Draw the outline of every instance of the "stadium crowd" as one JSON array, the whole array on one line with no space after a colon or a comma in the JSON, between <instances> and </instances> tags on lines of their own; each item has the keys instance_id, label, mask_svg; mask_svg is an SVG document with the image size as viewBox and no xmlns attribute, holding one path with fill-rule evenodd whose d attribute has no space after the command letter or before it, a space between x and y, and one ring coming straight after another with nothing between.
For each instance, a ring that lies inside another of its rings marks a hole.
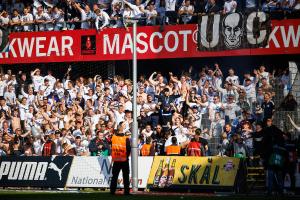
<instances>
[{"instance_id":1,"label":"stadium crowd","mask_svg":"<svg viewBox=\"0 0 300 200\"><path fill-rule=\"evenodd\" d=\"M300 8L300 0L247 0L243 1L229 0L143 0L111 0L43 0L11 0L2 2L0 9L0 25L3 27L9 27L11 31L41 31L83 29L95 28L101 30L107 27L120 27L127 26L127 19L132 18L141 18L139 25L145 25L189 23L197 23L198 16L219 13L223 14L237 12L249 12L259 10L271 13L271 17L277 19L282 19L286 17L293 18L299 18Z\"/></svg>"},{"instance_id":2,"label":"stadium crowd","mask_svg":"<svg viewBox=\"0 0 300 200\"><path fill-rule=\"evenodd\" d=\"M197 75L192 66L187 73L177 76L170 72L168 77L158 72L154 72L150 77L140 76L138 84L138 93L137 97L138 107L139 141L140 156L159 155L182 155L207 156L212 155L227 156L250 157L261 155L265 152L261 149L267 145L262 143L264 135L261 131L269 127L274 131L282 132L272 124L273 112L279 107L285 110L292 111L296 109L297 103L290 92L288 69L277 73L278 77L266 71L264 66L260 66L256 71L245 73L243 81L236 75L232 67L228 72L228 76L224 77L219 65L215 64L213 68L205 68ZM14 74L9 70L0 76L0 152L1 156L60 155L94 156L99 155L110 155L110 140L112 135L117 128L130 136L132 127L132 81L119 76L105 79L98 75L92 78L80 77L74 81L70 75L71 68L68 68L63 80L56 79L49 70L44 77L38 68L28 74L21 72ZM275 83L282 86L285 99L281 105L276 107L272 99L275 94L273 88ZM267 144L272 142L267 140Z\"/></svg>"}]
</instances>

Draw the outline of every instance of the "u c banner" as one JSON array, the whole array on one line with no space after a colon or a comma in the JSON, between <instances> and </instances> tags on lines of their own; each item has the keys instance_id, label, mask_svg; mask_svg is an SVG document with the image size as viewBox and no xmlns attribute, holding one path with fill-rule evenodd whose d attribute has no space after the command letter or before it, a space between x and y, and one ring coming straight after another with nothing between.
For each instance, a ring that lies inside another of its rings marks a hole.
<instances>
[{"instance_id":1,"label":"u c banner","mask_svg":"<svg viewBox=\"0 0 300 200\"><path fill-rule=\"evenodd\" d=\"M234 187L235 181L237 174L240 160L236 158L218 157L181 157L177 156L165 157L158 156L154 158L154 159L148 181L148 187L153 189L154 188L179 188L186 187L195 188L208 187L212 188L219 187Z\"/></svg>"},{"instance_id":2,"label":"u c banner","mask_svg":"<svg viewBox=\"0 0 300 200\"><path fill-rule=\"evenodd\" d=\"M232 13L224 15L217 14L213 15L207 15L199 17L198 24L198 47L199 51L217 51L224 50L241 49L245 49L265 47L268 45L269 36L272 30L271 25L271 21L267 13L261 12L253 12L248 15L245 15L241 13Z\"/></svg>"}]
</instances>

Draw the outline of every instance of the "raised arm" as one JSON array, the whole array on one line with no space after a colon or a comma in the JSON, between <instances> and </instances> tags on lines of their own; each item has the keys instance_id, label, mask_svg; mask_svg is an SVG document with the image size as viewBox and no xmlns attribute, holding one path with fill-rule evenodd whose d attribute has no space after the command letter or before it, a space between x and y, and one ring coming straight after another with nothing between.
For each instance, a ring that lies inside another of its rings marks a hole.
<instances>
[{"instance_id":1,"label":"raised arm","mask_svg":"<svg viewBox=\"0 0 300 200\"><path fill-rule=\"evenodd\" d=\"M37 67L32 73L31 71L31 77L34 77L35 74L38 69Z\"/></svg>"},{"instance_id":2,"label":"raised arm","mask_svg":"<svg viewBox=\"0 0 300 200\"><path fill-rule=\"evenodd\" d=\"M157 84L155 80L154 82L153 76L157 74L158 73L154 72L150 75L149 80L150 84L153 84L151 85L156 86Z\"/></svg>"},{"instance_id":3,"label":"raised arm","mask_svg":"<svg viewBox=\"0 0 300 200\"><path fill-rule=\"evenodd\" d=\"M169 72L170 77L170 81L172 81L176 83L180 82L176 79L174 77L172 72Z\"/></svg>"},{"instance_id":4,"label":"raised arm","mask_svg":"<svg viewBox=\"0 0 300 200\"><path fill-rule=\"evenodd\" d=\"M300 126L296 125L296 124L293 120L289 114L286 116L289 118L290 122L297 131L300 132Z\"/></svg>"}]
</instances>

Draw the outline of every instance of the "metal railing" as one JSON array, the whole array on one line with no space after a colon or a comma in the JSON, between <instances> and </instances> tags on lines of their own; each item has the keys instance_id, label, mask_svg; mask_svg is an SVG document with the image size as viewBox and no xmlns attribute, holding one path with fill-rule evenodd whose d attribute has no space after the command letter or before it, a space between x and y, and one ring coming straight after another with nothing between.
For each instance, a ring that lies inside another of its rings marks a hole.
<instances>
[{"instance_id":1,"label":"metal railing","mask_svg":"<svg viewBox=\"0 0 300 200\"><path fill-rule=\"evenodd\" d=\"M20 23L12 25L8 24L7 25L0 22L2 28L6 28L11 32L20 32L24 31L23 26L33 26L28 30L33 31L49 31L70 30L81 29L80 27L81 23L89 22L90 29L95 29L95 19L90 19L82 21L83 20L75 20L70 20L61 22L57 22L53 20L43 22L39 22L33 21L29 23L25 24L20 21ZM168 16L165 15L161 16L153 16L150 20L146 17L141 17L138 24L140 26L163 25L167 25L166 18L167 20ZM199 16L208 15L212 15L216 14L202 13L194 13L191 17L193 18L190 20L185 20L188 16L184 14L180 15L176 12L176 19L173 24L184 24L189 23L196 24ZM110 23L108 27L111 28L120 27L124 27L124 21L123 17L118 17L117 20L113 19L110 19ZM282 11L284 14L281 19L289 18L287 19L300 18L300 10L290 12ZM280 11L269 11L264 11L270 14L271 19L279 19L277 15ZM119 19L122 23L120 23L116 27L116 23ZM223 15L224 13L220 12L219 14ZM46 27L41 30L42 26Z\"/></svg>"}]
</instances>

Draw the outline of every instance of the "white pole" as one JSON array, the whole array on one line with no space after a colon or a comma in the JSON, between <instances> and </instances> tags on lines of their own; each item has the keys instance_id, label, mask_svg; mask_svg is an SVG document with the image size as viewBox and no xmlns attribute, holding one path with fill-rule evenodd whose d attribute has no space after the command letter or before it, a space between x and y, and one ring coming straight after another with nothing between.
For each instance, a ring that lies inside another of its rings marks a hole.
<instances>
[{"instance_id":1,"label":"white pole","mask_svg":"<svg viewBox=\"0 0 300 200\"><path fill-rule=\"evenodd\" d=\"M136 48L137 25L137 21L133 19L133 123L132 144L131 150L132 178L132 186L133 192L137 192L138 190L138 134L137 113L137 53Z\"/></svg>"}]
</instances>

